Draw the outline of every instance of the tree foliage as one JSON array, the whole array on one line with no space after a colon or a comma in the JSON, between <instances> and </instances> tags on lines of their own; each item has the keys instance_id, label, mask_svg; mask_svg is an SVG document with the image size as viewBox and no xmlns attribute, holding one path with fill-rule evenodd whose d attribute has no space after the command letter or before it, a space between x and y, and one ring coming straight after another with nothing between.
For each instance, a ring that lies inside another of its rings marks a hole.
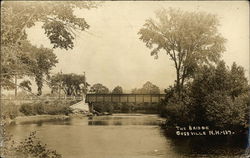
<instances>
[{"instance_id":1,"label":"tree foliage","mask_svg":"<svg viewBox=\"0 0 250 158\"><path fill-rule=\"evenodd\" d=\"M2 80L1 85L5 88L9 89L14 87L12 81L13 77L17 72L23 76L27 69L32 69L34 63L35 63L34 68L41 66L35 74L36 82L38 86L38 94L41 94L41 92L43 73L49 69L44 67L49 60L51 64L47 64L47 68L52 66L55 60L55 56L51 55L52 51L51 49L41 48L36 48L29 43L27 36L26 29L34 26L39 22L41 23L46 35L50 41L54 48L71 49L74 47L74 40L78 31L83 31L89 28L89 26L84 18L77 17L74 13L74 9L90 9L99 6L99 3L87 1L86 2L80 1L63 1L59 2L47 1L31 1L27 2L17 1L6 1L1 4L1 66ZM35 53L37 56L31 54L34 52L41 52L39 53ZM30 49L28 55L27 52L27 48ZM31 64L32 67L28 68ZM41 59L45 57L45 60Z\"/></svg>"},{"instance_id":2,"label":"tree foliage","mask_svg":"<svg viewBox=\"0 0 250 158\"><path fill-rule=\"evenodd\" d=\"M248 107L247 102L245 102L249 92L247 80L244 74L244 70L241 66L237 66L235 62L232 66L230 70L223 61L220 61L216 67L210 67L204 66L199 74L195 77L191 87L190 97L192 98L191 111L192 112L196 113L195 122L216 124L222 126L226 124L231 124L230 120L234 119L238 121L238 125L246 124L244 118L247 114L246 111Z\"/></svg>"},{"instance_id":3,"label":"tree foliage","mask_svg":"<svg viewBox=\"0 0 250 158\"><path fill-rule=\"evenodd\" d=\"M132 92L134 94L159 94L160 92L160 91L159 87L158 87L150 82L148 81L141 87L143 88L136 89L138 88L133 89Z\"/></svg>"},{"instance_id":4,"label":"tree foliage","mask_svg":"<svg viewBox=\"0 0 250 158\"><path fill-rule=\"evenodd\" d=\"M241 94L246 92L247 91L248 83L247 78L245 76L245 71L243 67L239 66L234 62L231 67L230 74L231 79L230 81L231 87L230 94L233 99L236 97L237 97Z\"/></svg>"},{"instance_id":5,"label":"tree foliage","mask_svg":"<svg viewBox=\"0 0 250 158\"><path fill-rule=\"evenodd\" d=\"M245 76L243 68L235 63L234 62L231 68L226 66L224 61L220 61L216 66L208 66L206 65L200 68L199 72L195 75L193 81L188 82L184 87L182 100L179 100L176 93L171 89L167 89L167 96L164 108L164 114L167 118L169 125L208 125L211 127L238 129L246 127L249 122L249 105L250 107L249 87L248 82Z\"/></svg>"},{"instance_id":6,"label":"tree foliage","mask_svg":"<svg viewBox=\"0 0 250 158\"><path fill-rule=\"evenodd\" d=\"M23 41L21 46L20 44L19 49L19 53L15 54L14 58L9 57L3 58L2 71L2 77L4 78L3 87L8 89L13 88L13 81L11 82L12 79L14 75L18 76L20 78L27 76L34 77L38 88L38 95L42 95L42 89L44 81L43 77L49 77L50 72L52 69L58 62L56 55L54 54L52 49L49 49L42 46L38 47L32 45L27 41Z\"/></svg>"},{"instance_id":7,"label":"tree foliage","mask_svg":"<svg viewBox=\"0 0 250 158\"><path fill-rule=\"evenodd\" d=\"M28 137L27 137L23 140L20 142L15 141L12 137L13 136L6 135L7 132L4 132L4 136L5 135L3 142L4 144L3 148L1 145L1 156L6 157L25 157L40 158L44 157L49 158L62 158L62 155L60 154L55 150L51 150L47 145L42 143L40 139L36 137L36 132L31 132Z\"/></svg>"},{"instance_id":8,"label":"tree foliage","mask_svg":"<svg viewBox=\"0 0 250 158\"><path fill-rule=\"evenodd\" d=\"M94 84L90 89L91 94L92 93L99 94L105 94L109 93L109 89L103 85L99 83L96 83L98 84Z\"/></svg>"},{"instance_id":9,"label":"tree foliage","mask_svg":"<svg viewBox=\"0 0 250 158\"><path fill-rule=\"evenodd\" d=\"M51 82L50 86L52 90L52 93L58 91L60 87L61 88L67 96L77 96L82 95L82 94L87 92L87 88L89 85L86 81L86 79L84 75L79 75L71 73L72 74L57 74L52 76L50 80Z\"/></svg>"},{"instance_id":10,"label":"tree foliage","mask_svg":"<svg viewBox=\"0 0 250 158\"><path fill-rule=\"evenodd\" d=\"M22 81L19 85L25 89L31 92L32 90L31 85L32 85L30 81L29 80L26 80Z\"/></svg>"},{"instance_id":11,"label":"tree foliage","mask_svg":"<svg viewBox=\"0 0 250 158\"><path fill-rule=\"evenodd\" d=\"M123 94L123 90L121 86L116 86L112 91L113 94Z\"/></svg>"},{"instance_id":12,"label":"tree foliage","mask_svg":"<svg viewBox=\"0 0 250 158\"><path fill-rule=\"evenodd\" d=\"M151 54L157 58L158 57L158 53L162 51L166 53L174 63L176 71L176 85L178 92L183 85L185 81L192 76L197 69L199 65L206 64L213 62L217 62L221 55L221 53L225 51L225 47L224 46L225 40L218 32L219 21L215 15L209 14L202 12L190 12L172 9L171 8L167 10L166 9L158 10L156 13L157 20L147 19L143 27L138 33L140 35L140 39L145 43L148 48L152 49Z\"/></svg>"},{"instance_id":13,"label":"tree foliage","mask_svg":"<svg viewBox=\"0 0 250 158\"><path fill-rule=\"evenodd\" d=\"M74 47L73 40L75 35L75 31L78 30L82 31L88 29L89 26L84 18L79 18L74 15L74 8L84 9L88 9L99 6L96 2L68 1L61 1L56 2L42 1L34 2L36 1L23 2L19 2L5 1L1 6L2 20L1 24L2 42L1 44L5 46L14 46L22 40L27 40L27 35L25 30L33 26L38 22L42 22L43 24L42 28L44 29L45 33L49 39L54 48L61 48L66 49Z\"/></svg>"},{"instance_id":14,"label":"tree foliage","mask_svg":"<svg viewBox=\"0 0 250 158\"><path fill-rule=\"evenodd\" d=\"M29 76L33 76L35 77L35 81L37 85L38 96L42 94L42 89L44 81L43 77L44 78L45 77L49 78L50 71L55 65L58 61L56 55L54 54L52 49L45 48L42 46L39 48L36 47L28 44L25 45L27 46L22 48L22 53L18 57L22 64L24 64L24 70L29 73Z\"/></svg>"}]
</instances>

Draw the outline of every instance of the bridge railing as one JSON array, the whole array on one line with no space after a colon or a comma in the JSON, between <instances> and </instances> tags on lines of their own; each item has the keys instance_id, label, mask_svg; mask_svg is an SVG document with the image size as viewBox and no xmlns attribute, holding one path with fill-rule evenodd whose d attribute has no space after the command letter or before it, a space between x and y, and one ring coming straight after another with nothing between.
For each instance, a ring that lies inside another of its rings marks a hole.
<instances>
[{"instance_id":1,"label":"bridge railing","mask_svg":"<svg viewBox=\"0 0 250 158\"><path fill-rule=\"evenodd\" d=\"M159 102L163 99L165 98L165 94L87 94L86 97L85 102L89 103L90 102L112 102L116 103L120 102L129 103L155 103ZM13 100L80 100L78 101L83 100L83 97L81 96L77 97L73 96L61 96L60 98L58 97L48 97L50 96L44 97L7 97L3 96L0 98L2 101Z\"/></svg>"},{"instance_id":2,"label":"bridge railing","mask_svg":"<svg viewBox=\"0 0 250 158\"><path fill-rule=\"evenodd\" d=\"M89 102L87 103L94 102L112 102L116 103L120 102L129 103L155 103L159 102L163 99L165 98L165 94L87 94L86 97L85 102Z\"/></svg>"}]
</instances>

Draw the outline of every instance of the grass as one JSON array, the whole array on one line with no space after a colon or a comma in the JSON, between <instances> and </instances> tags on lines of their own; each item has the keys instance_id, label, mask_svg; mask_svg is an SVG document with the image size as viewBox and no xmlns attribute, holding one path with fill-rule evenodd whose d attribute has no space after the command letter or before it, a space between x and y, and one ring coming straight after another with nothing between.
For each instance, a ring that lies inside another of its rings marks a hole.
<instances>
[{"instance_id":1,"label":"grass","mask_svg":"<svg viewBox=\"0 0 250 158\"><path fill-rule=\"evenodd\" d=\"M69 101L61 100L63 101L56 100L54 101L38 101L30 103L21 103L9 102L5 102L1 104L1 118L5 119L10 118L8 119L13 119L17 117L18 116L23 116L42 115L46 114L51 115L61 115L59 114L66 115L67 115L73 112L72 111L69 106L70 106L76 102L74 101Z\"/></svg>"}]
</instances>

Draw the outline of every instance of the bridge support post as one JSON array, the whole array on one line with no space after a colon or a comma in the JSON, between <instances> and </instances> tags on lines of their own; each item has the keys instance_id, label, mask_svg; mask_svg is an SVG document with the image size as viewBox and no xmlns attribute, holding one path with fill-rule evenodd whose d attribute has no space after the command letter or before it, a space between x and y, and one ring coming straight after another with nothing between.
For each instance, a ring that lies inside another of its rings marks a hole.
<instances>
[{"instance_id":1,"label":"bridge support post","mask_svg":"<svg viewBox=\"0 0 250 158\"><path fill-rule=\"evenodd\" d=\"M92 104L91 102L87 105L89 105L89 112L92 113L94 112L93 102Z\"/></svg>"},{"instance_id":2,"label":"bridge support post","mask_svg":"<svg viewBox=\"0 0 250 158\"><path fill-rule=\"evenodd\" d=\"M135 99L135 104L137 104L136 94L134 95Z\"/></svg>"}]
</instances>

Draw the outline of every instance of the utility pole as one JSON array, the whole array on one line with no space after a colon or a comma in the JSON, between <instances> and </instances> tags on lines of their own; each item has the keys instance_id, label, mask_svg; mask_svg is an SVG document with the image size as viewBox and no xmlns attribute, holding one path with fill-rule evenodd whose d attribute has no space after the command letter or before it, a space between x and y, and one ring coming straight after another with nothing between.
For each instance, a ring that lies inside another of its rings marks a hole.
<instances>
[{"instance_id":1,"label":"utility pole","mask_svg":"<svg viewBox=\"0 0 250 158\"><path fill-rule=\"evenodd\" d=\"M85 71L83 72L84 74L84 81L83 94L83 99L86 99L87 89L86 75Z\"/></svg>"},{"instance_id":2,"label":"utility pole","mask_svg":"<svg viewBox=\"0 0 250 158\"><path fill-rule=\"evenodd\" d=\"M62 80L61 81L62 73L62 69L60 72L60 76L59 80L60 78L59 89L59 100L61 98L61 94Z\"/></svg>"},{"instance_id":3,"label":"utility pole","mask_svg":"<svg viewBox=\"0 0 250 158\"><path fill-rule=\"evenodd\" d=\"M86 74L84 70L84 87L86 90Z\"/></svg>"},{"instance_id":4,"label":"utility pole","mask_svg":"<svg viewBox=\"0 0 250 158\"><path fill-rule=\"evenodd\" d=\"M87 91L86 85L87 87L86 82L86 74L84 70L84 83L83 94L83 98L84 96Z\"/></svg>"},{"instance_id":5,"label":"utility pole","mask_svg":"<svg viewBox=\"0 0 250 158\"><path fill-rule=\"evenodd\" d=\"M14 75L15 79L15 99L17 96L17 74Z\"/></svg>"}]
</instances>

